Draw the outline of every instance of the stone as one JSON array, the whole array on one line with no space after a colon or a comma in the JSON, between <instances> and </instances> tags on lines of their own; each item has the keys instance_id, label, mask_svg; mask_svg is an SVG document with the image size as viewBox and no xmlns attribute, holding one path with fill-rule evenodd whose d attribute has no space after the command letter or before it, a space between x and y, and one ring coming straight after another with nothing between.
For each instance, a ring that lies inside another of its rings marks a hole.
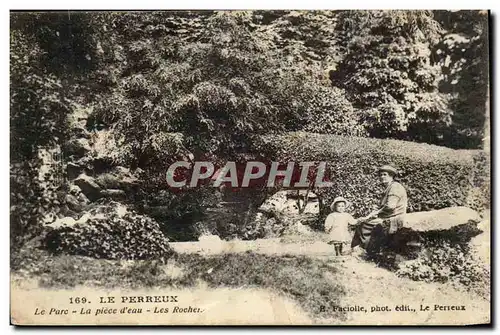
<instances>
[{"instance_id":1,"label":"stone","mask_svg":"<svg viewBox=\"0 0 500 335\"><path fill-rule=\"evenodd\" d=\"M64 227L70 227L74 226L77 222L74 218L70 217L64 217L62 218L56 220L56 221L49 225L48 226L54 229L58 229Z\"/></svg>"},{"instance_id":2,"label":"stone","mask_svg":"<svg viewBox=\"0 0 500 335\"><path fill-rule=\"evenodd\" d=\"M318 196L314 193L303 190L289 190L285 191L279 191L269 198L261 205L254 219L255 223L264 222L265 231L266 237L277 235L288 234L311 235L312 233L310 226L316 223L318 219L320 210ZM279 224L275 218L279 218ZM280 226L276 226L278 223Z\"/></svg>"},{"instance_id":3,"label":"stone","mask_svg":"<svg viewBox=\"0 0 500 335\"><path fill-rule=\"evenodd\" d=\"M82 173L84 172L85 168L77 164L72 162L68 162L66 166L67 179L72 180L76 178Z\"/></svg>"},{"instance_id":4,"label":"stone","mask_svg":"<svg viewBox=\"0 0 500 335\"><path fill-rule=\"evenodd\" d=\"M78 198L70 194L68 194L65 196L65 200L66 204L71 211L77 212L77 213L82 211L84 208L83 204L78 200Z\"/></svg>"},{"instance_id":5,"label":"stone","mask_svg":"<svg viewBox=\"0 0 500 335\"><path fill-rule=\"evenodd\" d=\"M91 201L95 201L102 197L101 191L102 191L101 187L96 183L95 179L91 177L84 174L81 174L79 177L74 180L74 184L78 186L81 190L84 195Z\"/></svg>"},{"instance_id":6,"label":"stone","mask_svg":"<svg viewBox=\"0 0 500 335\"><path fill-rule=\"evenodd\" d=\"M451 207L438 210L409 213L405 215L404 220L403 227L411 229L418 232L435 231L448 230L454 227L468 223L472 221L479 223L481 221L481 217L477 212L470 208L462 206L455 207Z\"/></svg>"},{"instance_id":7,"label":"stone","mask_svg":"<svg viewBox=\"0 0 500 335\"><path fill-rule=\"evenodd\" d=\"M281 213L286 215L309 214L319 214L319 203L317 195L311 192L307 193L302 190L300 191L280 191L276 193L264 202L259 209L259 211L270 214L277 213ZM308 199L306 205L305 202L306 194ZM301 211L302 207L304 211Z\"/></svg>"},{"instance_id":8,"label":"stone","mask_svg":"<svg viewBox=\"0 0 500 335\"><path fill-rule=\"evenodd\" d=\"M84 156L90 152L91 150L90 143L89 145L89 140L84 138L80 138L76 139L73 139L69 141L64 145L64 149L67 155L72 156L79 157L79 158Z\"/></svg>"},{"instance_id":9,"label":"stone","mask_svg":"<svg viewBox=\"0 0 500 335\"><path fill-rule=\"evenodd\" d=\"M104 197L110 198L114 200L118 200L126 198L126 192L122 190L118 189L104 189L106 190L102 190L101 193Z\"/></svg>"},{"instance_id":10,"label":"stone","mask_svg":"<svg viewBox=\"0 0 500 335\"><path fill-rule=\"evenodd\" d=\"M259 211L266 213L281 212L283 209L287 200L287 191L279 191L273 195L268 199L259 207Z\"/></svg>"},{"instance_id":11,"label":"stone","mask_svg":"<svg viewBox=\"0 0 500 335\"><path fill-rule=\"evenodd\" d=\"M138 180L132 173L129 169L119 166L113 169L109 172L101 174L97 177L96 182L102 187L108 189L119 189L128 190L136 184Z\"/></svg>"}]
</instances>

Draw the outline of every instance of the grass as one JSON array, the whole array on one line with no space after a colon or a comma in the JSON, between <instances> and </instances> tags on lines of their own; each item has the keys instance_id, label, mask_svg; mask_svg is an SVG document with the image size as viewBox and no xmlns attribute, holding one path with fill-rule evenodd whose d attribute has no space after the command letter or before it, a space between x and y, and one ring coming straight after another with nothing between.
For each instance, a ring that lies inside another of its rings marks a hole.
<instances>
[{"instance_id":1,"label":"grass","mask_svg":"<svg viewBox=\"0 0 500 335\"><path fill-rule=\"evenodd\" d=\"M101 260L80 256L61 255L55 256L36 248L30 248L13 254L11 266L12 273L31 278L38 278L40 286L50 288L70 288L80 285L109 288L173 287L178 288L195 287L202 281L211 288L229 287L234 288L263 288L293 298L311 317L333 317L344 318L344 314L332 315L332 307L340 304L342 297L345 293L344 289L335 278L337 270L323 260L312 259L304 256L268 256L251 252L208 256L193 254L176 254L166 262L158 261L119 261ZM179 269L174 276L172 272L172 268ZM321 306L326 307L327 312L321 311Z\"/></svg>"}]
</instances>

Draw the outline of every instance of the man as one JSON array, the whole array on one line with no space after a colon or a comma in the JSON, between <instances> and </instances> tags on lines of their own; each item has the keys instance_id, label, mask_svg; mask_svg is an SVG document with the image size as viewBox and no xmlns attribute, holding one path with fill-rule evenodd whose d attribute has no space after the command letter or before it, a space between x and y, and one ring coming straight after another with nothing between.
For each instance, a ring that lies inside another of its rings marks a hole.
<instances>
[{"instance_id":1,"label":"man","mask_svg":"<svg viewBox=\"0 0 500 335\"><path fill-rule=\"evenodd\" d=\"M397 170L393 167L389 165L384 165L378 169L379 178L385 189L382 195L378 208L365 217L358 219L360 223L351 244L351 248L360 245L366 250L368 254L374 254L379 252L381 247L387 244L391 235L395 233L402 225L402 219L407 210L407 193L404 187L393 179L397 174Z\"/></svg>"}]
</instances>

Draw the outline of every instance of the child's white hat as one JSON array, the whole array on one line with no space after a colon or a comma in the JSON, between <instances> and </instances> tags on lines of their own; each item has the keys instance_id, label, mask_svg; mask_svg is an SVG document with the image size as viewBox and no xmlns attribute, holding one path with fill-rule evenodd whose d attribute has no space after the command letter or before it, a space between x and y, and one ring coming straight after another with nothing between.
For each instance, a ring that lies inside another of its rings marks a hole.
<instances>
[{"instance_id":1,"label":"child's white hat","mask_svg":"<svg viewBox=\"0 0 500 335\"><path fill-rule=\"evenodd\" d=\"M343 197L336 197L333 201L330 207L331 211L334 211L335 209L335 207L336 203L340 202L344 202L348 208L349 202Z\"/></svg>"}]
</instances>

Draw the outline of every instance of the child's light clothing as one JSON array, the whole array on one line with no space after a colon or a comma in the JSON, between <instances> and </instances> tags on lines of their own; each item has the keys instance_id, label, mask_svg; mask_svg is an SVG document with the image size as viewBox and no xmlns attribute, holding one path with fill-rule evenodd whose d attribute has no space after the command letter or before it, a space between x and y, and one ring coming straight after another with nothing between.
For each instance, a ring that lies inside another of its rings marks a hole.
<instances>
[{"instance_id":1,"label":"child's light clothing","mask_svg":"<svg viewBox=\"0 0 500 335\"><path fill-rule=\"evenodd\" d=\"M326 217L325 224L325 232L329 234L330 240L334 242L349 242L353 239L349 230L349 225L354 225L356 221L352 216L348 213L333 212Z\"/></svg>"}]
</instances>

